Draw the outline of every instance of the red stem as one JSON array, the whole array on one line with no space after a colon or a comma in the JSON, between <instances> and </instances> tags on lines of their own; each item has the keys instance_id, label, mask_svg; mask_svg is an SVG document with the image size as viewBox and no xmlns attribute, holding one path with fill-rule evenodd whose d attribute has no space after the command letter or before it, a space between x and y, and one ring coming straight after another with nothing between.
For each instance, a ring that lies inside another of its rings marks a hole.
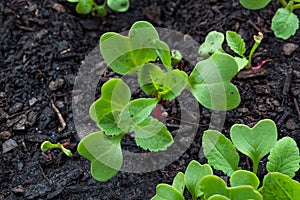
<instances>
[{"instance_id":1,"label":"red stem","mask_svg":"<svg viewBox=\"0 0 300 200\"><path fill-rule=\"evenodd\" d=\"M65 142L62 144L60 144L64 147L71 145L70 144L70 142Z\"/></svg>"},{"instance_id":2,"label":"red stem","mask_svg":"<svg viewBox=\"0 0 300 200\"><path fill-rule=\"evenodd\" d=\"M257 70L263 67L267 62L271 62L271 60L270 59L262 61L259 65L255 66L251 66L250 69L251 70Z\"/></svg>"},{"instance_id":3,"label":"red stem","mask_svg":"<svg viewBox=\"0 0 300 200\"><path fill-rule=\"evenodd\" d=\"M161 110L162 108L161 104L157 104L154 110L153 114L156 119L160 121L162 118Z\"/></svg>"}]
</instances>

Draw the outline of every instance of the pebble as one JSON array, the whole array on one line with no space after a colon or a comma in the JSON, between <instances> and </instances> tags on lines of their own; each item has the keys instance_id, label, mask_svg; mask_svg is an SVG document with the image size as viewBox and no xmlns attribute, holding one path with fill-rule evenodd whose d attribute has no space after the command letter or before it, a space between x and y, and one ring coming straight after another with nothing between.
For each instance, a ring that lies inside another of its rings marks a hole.
<instances>
[{"instance_id":1,"label":"pebble","mask_svg":"<svg viewBox=\"0 0 300 200\"><path fill-rule=\"evenodd\" d=\"M296 128L296 124L294 120L292 119L288 119L290 120L287 120L286 124L286 128L290 130L295 130Z\"/></svg>"},{"instance_id":2,"label":"pebble","mask_svg":"<svg viewBox=\"0 0 300 200\"><path fill-rule=\"evenodd\" d=\"M33 96L30 100L29 98L29 104L30 106L34 105L37 101L38 100L34 97Z\"/></svg>"},{"instance_id":3,"label":"pebble","mask_svg":"<svg viewBox=\"0 0 300 200\"><path fill-rule=\"evenodd\" d=\"M6 140L10 138L11 138L12 134L11 132L7 131L2 131L0 134L0 139L2 140Z\"/></svg>"},{"instance_id":4,"label":"pebble","mask_svg":"<svg viewBox=\"0 0 300 200\"><path fill-rule=\"evenodd\" d=\"M238 112L241 113L248 113L249 111L249 109L247 108L238 108Z\"/></svg>"},{"instance_id":5,"label":"pebble","mask_svg":"<svg viewBox=\"0 0 300 200\"><path fill-rule=\"evenodd\" d=\"M289 56L290 55L300 46L293 43L286 43L285 45L284 43L283 50L284 54Z\"/></svg>"},{"instance_id":6,"label":"pebble","mask_svg":"<svg viewBox=\"0 0 300 200\"><path fill-rule=\"evenodd\" d=\"M52 6L52 8L58 12L63 13L67 12L66 11L62 5L58 3L54 3Z\"/></svg>"},{"instance_id":7,"label":"pebble","mask_svg":"<svg viewBox=\"0 0 300 200\"><path fill-rule=\"evenodd\" d=\"M13 129L14 130L25 130L26 126L25 125L27 121L27 117L24 113L22 116L21 114L21 119L16 123L14 124Z\"/></svg>"},{"instance_id":8,"label":"pebble","mask_svg":"<svg viewBox=\"0 0 300 200\"><path fill-rule=\"evenodd\" d=\"M19 145L12 139L8 139L10 140L6 140L2 145L2 153L5 153L17 147Z\"/></svg>"},{"instance_id":9,"label":"pebble","mask_svg":"<svg viewBox=\"0 0 300 200\"><path fill-rule=\"evenodd\" d=\"M58 78L55 80L50 82L49 85L49 89L53 91L54 91L60 88L64 85L64 80L60 78Z\"/></svg>"},{"instance_id":10,"label":"pebble","mask_svg":"<svg viewBox=\"0 0 300 200\"><path fill-rule=\"evenodd\" d=\"M23 194L25 191L24 187L21 185L19 185L17 186L13 188L12 187L12 192L16 193L17 194Z\"/></svg>"}]
</instances>

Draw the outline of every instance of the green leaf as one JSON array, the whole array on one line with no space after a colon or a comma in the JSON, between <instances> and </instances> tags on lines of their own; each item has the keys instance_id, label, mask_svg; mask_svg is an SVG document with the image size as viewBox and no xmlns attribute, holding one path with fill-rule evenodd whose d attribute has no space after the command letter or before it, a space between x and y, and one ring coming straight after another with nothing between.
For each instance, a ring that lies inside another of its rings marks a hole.
<instances>
[{"instance_id":1,"label":"green leaf","mask_svg":"<svg viewBox=\"0 0 300 200\"><path fill-rule=\"evenodd\" d=\"M239 169L238 164L239 160L239 156L235 148L232 144L230 140L225 137L224 135L219 132L215 130L208 130L204 132L204 134L202 140L203 151L205 156L208 160L208 163L218 170L221 170L229 176L230 176L234 171Z\"/></svg>"},{"instance_id":2,"label":"green leaf","mask_svg":"<svg viewBox=\"0 0 300 200\"><path fill-rule=\"evenodd\" d=\"M239 71L246 67L249 61L248 62L247 58L244 58L234 57L234 59L236 62L238 66L238 71Z\"/></svg>"},{"instance_id":3,"label":"green leaf","mask_svg":"<svg viewBox=\"0 0 300 200\"><path fill-rule=\"evenodd\" d=\"M203 178L200 183L200 188L201 190L204 194L204 199L208 199L215 195L225 196L226 197L233 200L243 200L247 199L256 200L262 200L262 197L259 192L256 191L253 187L248 185L232 187L227 187L225 182L220 178L214 175L208 175Z\"/></svg>"},{"instance_id":4,"label":"green leaf","mask_svg":"<svg viewBox=\"0 0 300 200\"><path fill-rule=\"evenodd\" d=\"M184 200L184 199L183 195L178 192L175 188L167 184L158 184L156 188L156 195L150 200Z\"/></svg>"},{"instance_id":5,"label":"green leaf","mask_svg":"<svg viewBox=\"0 0 300 200\"><path fill-rule=\"evenodd\" d=\"M123 75L131 73L136 73L140 67L146 63L151 61L155 61L157 57L156 49L154 41L159 40L158 34L155 28L149 23L145 21L138 21L133 24L129 32L128 37L123 36L119 34L113 32L109 32L102 35L100 39L100 49L102 56L109 67L117 73Z\"/></svg>"},{"instance_id":6,"label":"green leaf","mask_svg":"<svg viewBox=\"0 0 300 200\"><path fill-rule=\"evenodd\" d=\"M185 88L188 82L188 77L186 73L177 69L175 70L173 70L166 73L166 75L164 79L163 85L160 89L159 94L162 99L167 100L171 100L175 98L181 94L181 93Z\"/></svg>"},{"instance_id":7,"label":"green leaf","mask_svg":"<svg viewBox=\"0 0 300 200\"><path fill-rule=\"evenodd\" d=\"M249 9L255 10L263 8L269 4L271 0L240 0L241 5L246 8Z\"/></svg>"},{"instance_id":8,"label":"green leaf","mask_svg":"<svg viewBox=\"0 0 300 200\"><path fill-rule=\"evenodd\" d=\"M179 171L173 180L172 186L181 194L183 194L185 188L185 184L184 177L185 177L184 173L180 172Z\"/></svg>"},{"instance_id":9,"label":"green leaf","mask_svg":"<svg viewBox=\"0 0 300 200\"><path fill-rule=\"evenodd\" d=\"M91 176L98 181L106 181L113 177L120 169L122 165L123 159L120 141L124 135L121 136L109 138L102 132L95 132L88 135L79 142L77 149L79 154L87 159L91 161Z\"/></svg>"},{"instance_id":10,"label":"green leaf","mask_svg":"<svg viewBox=\"0 0 300 200\"><path fill-rule=\"evenodd\" d=\"M264 156L270 152L271 148L275 145L277 138L277 129L275 124L272 120L266 119L258 122L252 129L247 126L242 124L236 124L231 127L230 134L231 139L234 145L238 150L252 159L253 163L253 172L256 174L259 162Z\"/></svg>"},{"instance_id":11,"label":"green leaf","mask_svg":"<svg viewBox=\"0 0 300 200\"><path fill-rule=\"evenodd\" d=\"M173 143L173 138L169 131L167 129L164 124L153 118L149 117L148 117L141 123L135 126L130 130L135 133L135 140L137 145L146 150L155 151L165 150L168 147Z\"/></svg>"},{"instance_id":12,"label":"green leaf","mask_svg":"<svg viewBox=\"0 0 300 200\"><path fill-rule=\"evenodd\" d=\"M92 8L93 0L78 0L78 4L76 5L76 9L75 7L77 13L80 14L87 14L91 12Z\"/></svg>"},{"instance_id":13,"label":"green leaf","mask_svg":"<svg viewBox=\"0 0 300 200\"><path fill-rule=\"evenodd\" d=\"M287 175L292 178L295 176L295 172L299 170L300 164L299 166L300 161L299 150L296 143L292 138L288 137L285 137L276 142L275 146L271 149L270 154L268 158L267 167L268 172L279 172Z\"/></svg>"},{"instance_id":14,"label":"green leaf","mask_svg":"<svg viewBox=\"0 0 300 200\"><path fill-rule=\"evenodd\" d=\"M128 132L131 126L134 126L139 124L145 120L151 113L152 111L155 107L158 102L158 99L152 98L139 98L141 99L136 99L132 101L130 101L127 105L122 111L120 115L120 119L118 123L119 127L125 132Z\"/></svg>"},{"instance_id":15,"label":"green leaf","mask_svg":"<svg viewBox=\"0 0 300 200\"><path fill-rule=\"evenodd\" d=\"M249 171L243 170L238 170L234 172L233 172L230 178L230 185L234 187L234 186L249 185L253 187L255 189L257 189L260 183L260 182L257 176L253 173Z\"/></svg>"},{"instance_id":16,"label":"green leaf","mask_svg":"<svg viewBox=\"0 0 300 200\"><path fill-rule=\"evenodd\" d=\"M178 64L179 64L183 57L182 56L181 52L178 50L172 50L171 53L171 60L172 66L174 66Z\"/></svg>"},{"instance_id":17,"label":"green leaf","mask_svg":"<svg viewBox=\"0 0 300 200\"><path fill-rule=\"evenodd\" d=\"M106 115L116 111L121 111L128 103L131 97L131 95L130 88L122 80L117 78L114 78L104 83L101 89L101 97L91 105L89 112L91 119L97 123Z\"/></svg>"},{"instance_id":18,"label":"green leaf","mask_svg":"<svg viewBox=\"0 0 300 200\"><path fill-rule=\"evenodd\" d=\"M241 36L235 32L233 31L227 31L226 34L226 39L227 43L231 50L242 57L244 57L244 54L246 50L245 43Z\"/></svg>"},{"instance_id":19,"label":"green leaf","mask_svg":"<svg viewBox=\"0 0 300 200\"><path fill-rule=\"evenodd\" d=\"M202 178L208 175L212 175L213 173L213 172L210 166L207 164L202 165L197 162L198 161L192 160L189 164L186 170L184 178L186 186L188 190L191 194L194 200L195 199L196 199L202 195L204 194L200 191L200 182Z\"/></svg>"},{"instance_id":20,"label":"green leaf","mask_svg":"<svg viewBox=\"0 0 300 200\"><path fill-rule=\"evenodd\" d=\"M49 141L44 141L41 145L41 150L44 152L50 149L56 148L61 149L62 152L69 157L73 157L71 156L73 155L71 151L65 148L64 147L64 146L59 143L55 144L53 144Z\"/></svg>"},{"instance_id":21,"label":"green leaf","mask_svg":"<svg viewBox=\"0 0 300 200\"><path fill-rule=\"evenodd\" d=\"M210 57L212 54L220 52L224 52L222 48L222 45L224 41L224 37L223 33L221 33L216 31L213 31L209 32L205 39L205 42L199 47L198 52L198 53L201 57L206 58Z\"/></svg>"},{"instance_id":22,"label":"green leaf","mask_svg":"<svg viewBox=\"0 0 300 200\"><path fill-rule=\"evenodd\" d=\"M115 136L119 135L119 134L123 133L123 130L120 128L119 127L117 123L119 119L119 112L115 112L113 113L109 113L105 115L99 120L97 124L100 129L105 132L106 135Z\"/></svg>"},{"instance_id":23,"label":"green leaf","mask_svg":"<svg viewBox=\"0 0 300 200\"><path fill-rule=\"evenodd\" d=\"M230 55L224 54L213 54L209 59L202 61L198 62L196 66L192 72L189 78L189 82L191 86L191 91L198 101L205 107L209 109L218 110L227 110L232 109L238 106L240 102L240 96L237 88L229 81L238 73L238 67L236 61Z\"/></svg>"},{"instance_id":24,"label":"green leaf","mask_svg":"<svg viewBox=\"0 0 300 200\"><path fill-rule=\"evenodd\" d=\"M296 32L299 27L299 20L297 16L292 12L290 12L288 8L279 8L276 13L272 20L272 25L271 27L274 32L275 36L279 38L286 39L287 39L296 33Z\"/></svg>"},{"instance_id":25,"label":"green leaf","mask_svg":"<svg viewBox=\"0 0 300 200\"><path fill-rule=\"evenodd\" d=\"M180 94L185 88L186 87L188 78L185 72L179 70L175 70L169 71L165 73L157 66L153 64L145 64L140 70L138 73L138 81L140 85L140 87L144 90L146 94L156 95L160 98L164 99L165 100L171 100L175 98L180 95Z\"/></svg>"},{"instance_id":26,"label":"green leaf","mask_svg":"<svg viewBox=\"0 0 300 200\"><path fill-rule=\"evenodd\" d=\"M263 182L263 186L260 190L260 191L262 195L265 200L300 200L300 186L299 182L292 180L289 176L276 172L271 172L265 176Z\"/></svg>"},{"instance_id":27,"label":"green leaf","mask_svg":"<svg viewBox=\"0 0 300 200\"><path fill-rule=\"evenodd\" d=\"M148 63L141 67L141 68L138 73L138 81L140 86L146 94L151 95L157 95L163 83L163 79L165 78L165 74L164 73L160 68L159 66L149 63Z\"/></svg>"},{"instance_id":28,"label":"green leaf","mask_svg":"<svg viewBox=\"0 0 300 200\"><path fill-rule=\"evenodd\" d=\"M79 1L77 0L67 0L68 2L73 3L77 3Z\"/></svg>"},{"instance_id":29,"label":"green leaf","mask_svg":"<svg viewBox=\"0 0 300 200\"><path fill-rule=\"evenodd\" d=\"M208 198L208 200L230 200L230 199L222 195L220 195L216 194L218 195L214 195Z\"/></svg>"},{"instance_id":30,"label":"green leaf","mask_svg":"<svg viewBox=\"0 0 300 200\"><path fill-rule=\"evenodd\" d=\"M154 43L156 48L156 52L164 66L165 66L167 70L171 70L172 69L171 58L170 50L168 45L164 42L160 40L155 40Z\"/></svg>"},{"instance_id":31,"label":"green leaf","mask_svg":"<svg viewBox=\"0 0 300 200\"><path fill-rule=\"evenodd\" d=\"M107 12L104 6L97 6L96 9L98 16L103 17L107 15Z\"/></svg>"},{"instance_id":32,"label":"green leaf","mask_svg":"<svg viewBox=\"0 0 300 200\"><path fill-rule=\"evenodd\" d=\"M130 5L129 0L107 0L107 4L109 8L115 11L119 12L123 12L127 11Z\"/></svg>"}]
</instances>

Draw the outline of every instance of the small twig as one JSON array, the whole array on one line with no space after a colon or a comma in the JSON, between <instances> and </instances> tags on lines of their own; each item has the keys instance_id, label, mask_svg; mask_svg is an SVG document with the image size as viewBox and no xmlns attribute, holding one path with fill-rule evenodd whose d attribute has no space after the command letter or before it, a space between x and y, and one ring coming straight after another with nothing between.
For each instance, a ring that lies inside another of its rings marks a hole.
<instances>
[{"instance_id":1,"label":"small twig","mask_svg":"<svg viewBox=\"0 0 300 200\"><path fill-rule=\"evenodd\" d=\"M58 128L59 133L60 132L63 131L66 127L66 123L62 115L58 109L55 105L53 101L51 99L51 106L52 108L56 113L58 117L59 121L61 125L62 126Z\"/></svg>"},{"instance_id":2,"label":"small twig","mask_svg":"<svg viewBox=\"0 0 300 200\"><path fill-rule=\"evenodd\" d=\"M44 171L39 163L39 167L41 171L43 176L46 180L50 182L49 178L45 175Z\"/></svg>"},{"instance_id":3,"label":"small twig","mask_svg":"<svg viewBox=\"0 0 300 200\"><path fill-rule=\"evenodd\" d=\"M295 97L293 98L295 106L298 116L298 120L300 121L300 112L299 105L296 98Z\"/></svg>"},{"instance_id":4,"label":"small twig","mask_svg":"<svg viewBox=\"0 0 300 200\"><path fill-rule=\"evenodd\" d=\"M250 20L248 20L247 23L249 23L257 32L261 32L260 28L254 23Z\"/></svg>"}]
</instances>

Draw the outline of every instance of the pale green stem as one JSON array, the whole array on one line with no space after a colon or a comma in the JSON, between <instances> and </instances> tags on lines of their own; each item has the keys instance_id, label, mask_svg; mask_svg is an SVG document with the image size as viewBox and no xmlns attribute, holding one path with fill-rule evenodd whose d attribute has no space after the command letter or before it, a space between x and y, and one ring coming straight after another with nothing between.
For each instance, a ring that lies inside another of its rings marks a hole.
<instances>
[{"instance_id":1,"label":"pale green stem","mask_svg":"<svg viewBox=\"0 0 300 200\"><path fill-rule=\"evenodd\" d=\"M300 9L300 3L293 5L293 9Z\"/></svg>"},{"instance_id":2,"label":"pale green stem","mask_svg":"<svg viewBox=\"0 0 300 200\"><path fill-rule=\"evenodd\" d=\"M283 7L287 7L287 4L285 0L279 0L279 1Z\"/></svg>"},{"instance_id":3,"label":"pale green stem","mask_svg":"<svg viewBox=\"0 0 300 200\"><path fill-rule=\"evenodd\" d=\"M259 40L255 40L255 42L250 52L248 60L248 65L247 66L248 68L252 66L252 58L255 51L260 44L261 43L261 39Z\"/></svg>"},{"instance_id":4,"label":"pale green stem","mask_svg":"<svg viewBox=\"0 0 300 200\"><path fill-rule=\"evenodd\" d=\"M259 160L255 159L251 160L253 161L253 173L256 174L257 174L258 170Z\"/></svg>"}]
</instances>

